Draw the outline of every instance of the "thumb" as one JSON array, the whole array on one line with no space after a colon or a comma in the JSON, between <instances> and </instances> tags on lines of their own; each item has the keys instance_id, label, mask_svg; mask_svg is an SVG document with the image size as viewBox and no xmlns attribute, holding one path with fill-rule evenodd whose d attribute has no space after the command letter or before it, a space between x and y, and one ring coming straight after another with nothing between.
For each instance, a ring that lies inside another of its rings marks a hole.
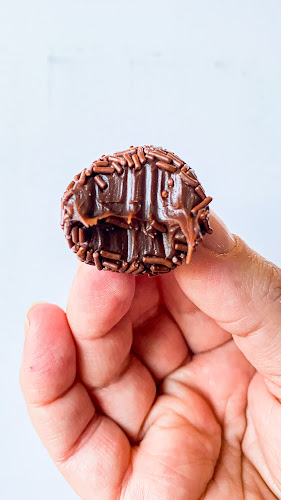
<instances>
[{"instance_id":1,"label":"thumb","mask_svg":"<svg viewBox=\"0 0 281 500\"><path fill-rule=\"evenodd\" d=\"M175 271L176 279L184 292L201 310L212 318L222 327L233 335L234 340L239 348L256 369L267 379L269 387L275 396L281 399L281 270L249 248L241 239L231 234L222 222L216 215L212 215L211 224L214 230L213 234L204 236L203 244L196 252L191 264L182 266Z\"/></svg>"}]
</instances>

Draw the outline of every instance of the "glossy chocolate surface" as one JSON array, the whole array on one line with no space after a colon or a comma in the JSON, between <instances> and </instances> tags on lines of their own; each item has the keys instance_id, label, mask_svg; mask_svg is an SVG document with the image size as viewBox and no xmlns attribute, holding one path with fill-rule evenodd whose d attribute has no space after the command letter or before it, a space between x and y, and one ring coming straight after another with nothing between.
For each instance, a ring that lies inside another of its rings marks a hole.
<instances>
[{"instance_id":1,"label":"glossy chocolate surface","mask_svg":"<svg viewBox=\"0 0 281 500\"><path fill-rule=\"evenodd\" d=\"M62 225L69 245L80 259L101 269L128 273L157 275L169 271L182 263L183 259L189 261L195 247L206 232L211 232L209 225L209 203L212 198L206 196L203 189L193 171L180 158L164 149L144 146L100 158L77 176L67 189L62 200Z\"/></svg>"}]
</instances>

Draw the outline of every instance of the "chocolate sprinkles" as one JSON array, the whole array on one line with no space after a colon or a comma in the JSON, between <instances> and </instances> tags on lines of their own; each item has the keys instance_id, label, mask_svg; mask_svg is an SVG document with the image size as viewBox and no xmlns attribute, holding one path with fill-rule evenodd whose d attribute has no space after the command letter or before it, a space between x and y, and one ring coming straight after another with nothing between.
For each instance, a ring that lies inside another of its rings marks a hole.
<instances>
[{"instance_id":1,"label":"chocolate sprinkles","mask_svg":"<svg viewBox=\"0 0 281 500\"><path fill-rule=\"evenodd\" d=\"M99 252L94 252L93 255L93 259L96 266L98 270L102 270L102 267L99 255Z\"/></svg>"},{"instance_id":2,"label":"chocolate sprinkles","mask_svg":"<svg viewBox=\"0 0 281 500\"><path fill-rule=\"evenodd\" d=\"M131 273L137 270L138 266L138 263L137 262L133 262L125 272L126 273Z\"/></svg>"},{"instance_id":3,"label":"chocolate sprinkles","mask_svg":"<svg viewBox=\"0 0 281 500\"><path fill-rule=\"evenodd\" d=\"M191 175L190 177L189 173L186 173L181 170L180 174L179 174L182 180L187 184L193 187L197 187L199 183L197 179L196 181Z\"/></svg>"},{"instance_id":4,"label":"chocolate sprinkles","mask_svg":"<svg viewBox=\"0 0 281 500\"><path fill-rule=\"evenodd\" d=\"M102 265L114 271L118 271L120 267L120 265L118 265L118 264L114 262L108 261L103 260Z\"/></svg>"},{"instance_id":5,"label":"chocolate sprinkles","mask_svg":"<svg viewBox=\"0 0 281 500\"><path fill-rule=\"evenodd\" d=\"M176 154L165 149L146 145L127 149L110 155L103 155L74 177L62 196L62 211L61 224L69 247L77 255L78 259L103 270L137 275L159 276L169 272L182 264L185 259L188 264L194 249L202 239L204 234L212 232L209 223L209 204L213 199L206 195L193 170L180 158Z\"/></svg>"},{"instance_id":6,"label":"chocolate sprinkles","mask_svg":"<svg viewBox=\"0 0 281 500\"><path fill-rule=\"evenodd\" d=\"M65 203L70 199L73 194L73 192L74 191L70 190L68 191L64 194L64 195L62 199L63 201L63 203Z\"/></svg>"},{"instance_id":7,"label":"chocolate sprinkles","mask_svg":"<svg viewBox=\"0 0 281 500\"><path fill-rule=\"evenodd\" d=\"M128 267L130 265L126 262L123 262L119 270L120 273L124 273Z\"/></svg>"},{"instance_id":8,"label":"chocolate sprinkles","mask_svg":"<svg viewBox=\"0 0 281 500\"><path fill-rule=\"evenodd\" d=\"M165 154L162 153L157 150L153 150L152 153L154 156L155 157L161 161L161 162L168 163L168 164L172 162L171 158L170 158Z\"/></svg>"},{"instance_id":9,"label":"chocolate sprinkles","mask_svg":"<svg viewBox=\"0 0 281 500\"><path fill-rule=\"evenodd\" d=\"M204 208L212 201L212 197L208 196L210 197L207 197L200 203L193 208L192 207L191 213L193 214L197 214L200 209Z\"/></svg>"},{"instance_id":10,"label":"chocolate sprinkles","mask_svg":"<svg viewBox=\"0 0 281 500\"><path fill-rule=\"evenodd\" d=\"M116 260L120 260L121 258L121 254L118 254L106 251L107 250L101 250L100 252L101 256L107 258L107 259Z\"/></svg>"},{"instance_id":11,"label":"chocolate sprinkles","mask_svg":"<svg viewBox=\"0 0 281 500\"><path fill-rule=\"evenodd\" d=\"M93 163L93 169L100 167L100 168L105 167L107 167L109 164L110 163L106 160L98 160L94 162Z\"/></svg>"},{"instance_id":12,"label":"chocolate sprinkles","mask_svg":"<svg viewBox=\"0 0 281 500\"><path fill-rule=\"evenodd\" d=\"M79 228L78 236L79 242L79 243L83 243L87 241L86 233L86 229L84 228Z\"/></svg>"},{"instance_id":13,"label":"chocolate sprinkles","mask_svg":"<svg viewBox=\"0 0 281 500\"><path fill-rule=\"evenodd\" d=\"M161 265L154 265L154 264L151 266L151 270L153 274L158 274L165 273L169 272L169 268L166 267Z\"/></svg>"},{"instance_id":14,"label":"chocolate sprinkles","mask_svg":"<svg viewBox=\"0 0 281 500\"><path fill-rule=\"evenodd\" d=\"M176 167L173 165L166 163L162 161L157 161L156 164L158 167L167 171L174 173L176 171Z\"/></svg>"},{"instance_id":15,"label":"chocolate sprinkles","mask_svg":"<svg viewBox=\"0 0 281 500\"><path fill-rule=\"evenodd\" d=\"M169 268L172 268L172 263L170 260L155 256L144 256L143 258L143 262L146 264L156 264L163 265Z\"/></svg>"},{"instance_id":16,"label":"chocolate sprinkles","mask_svg":"<svg viewBox=\"0 0 281 500\"><path fill-rule=\"evenodd\" d=\"M111 174L115 171L114 167L99 166L95 165L93 167L93 171L96 173L107 174L105 175ZM100 163L102 163L101 161ZM105 163L104 161L103 163Z\"/></svg>"},{"instance_id":17,"label":"chocolate sprinkles","mask_svg":"<svg viewBox=\"0 0 281 500\"><path fill-rule=\"evenodd\" d=\"M75 244L79 242L79 230L78 226L74 226L72 230L72 239Z\"/></svg>"},{"instance_id":18,"label":"chocolate sprinkles","mask_svg":"<svg viewBox=\"0 0 281 500\"><path fill-rule=\"evenodd\" d=\"M126 153L125 152L124 157L126 160L128 164L128 165L130 168L134 166L134 162L128 153Z\"/></svg>"},{"instance_id":19,"label":"chocolate sprinkles","mask_svg":"<svg viewBox=\"0 0 281 500\"><path fill-rule=\"evenodd\" d=\"M123 170L122 166L118 163L115 161L113 161L112 164L113 168L117 171L118 174L122 174Z\"/></svg>"},{"instance_id":20,"label":"chocolate sprinkles","mask_svg":"<svg viewBox=\"0 0 281 500\"><path fill-rule=\"evenodd\" d=\"M106 182L98 175L97 174L94 178L94 180L97 184L102 190L106 187Z\"/></svg>"},{"instance_id":21,"label":"chocolate sprinkles","mask_svg":"<svg viewBox=\"0 0 281 500\"><path fill-rule=\"evenodd\" d=\"M175 249L183 252L188 252L188 246L184 244L176 243L175 245Z\"/></svg>"},{"instance_id":22,"label":"chocolate sprinkles","mask_svg":"<svg viewBox=\"0 0 281 500\"><path fill-rule=\"evenodd\" d=\"M203 201L206 197L206 195L201 185L199 184L195 189L196 193L202 198Z\"/></svg>"},{"instance_id":23,"label":"chocolate sprinkles","mask_svg":"<svg viewBox=\"0 0 281 500\"><path fill-rule=\"evenodd\" d=\"M139 147L137 151L137 152L140 162L142 165L146 163L146 157L145 159L144 151L142 147Z\"/></svg>"}]
</instances>

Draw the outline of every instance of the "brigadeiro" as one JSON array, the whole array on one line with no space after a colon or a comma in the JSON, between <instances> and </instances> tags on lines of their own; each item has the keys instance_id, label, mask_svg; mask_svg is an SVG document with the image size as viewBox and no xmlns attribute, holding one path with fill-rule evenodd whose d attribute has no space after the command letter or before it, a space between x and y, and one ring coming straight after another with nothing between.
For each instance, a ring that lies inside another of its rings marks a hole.
<instances>
[{"instance_id":1,"label":"brigadeiro","mask_svg":"<svg viewBox=\"0 0 281 500\"><path fill-rule=\"evenodd\" d=\"M193 170L175 154L159 147L146 146L142 147L131 147L127 150L99 158L74 178L67 188L62 199L62 217L61 224L69 246L81 261L96 266L98 270L105 270L136 275L147 274L153 277L168 272L185 262L189 263L194 250L205 234L212 232L209 223L209 204L213 198L207 197Z\"/></svg>"}]
</instances>

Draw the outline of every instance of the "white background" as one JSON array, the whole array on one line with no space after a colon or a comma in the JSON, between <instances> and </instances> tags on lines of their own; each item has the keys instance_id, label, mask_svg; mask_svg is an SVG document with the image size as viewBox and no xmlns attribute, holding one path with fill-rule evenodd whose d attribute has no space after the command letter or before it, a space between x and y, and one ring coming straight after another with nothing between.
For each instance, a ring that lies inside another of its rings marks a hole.
<instances>
[{"instance_id":1,"label":"white background","mask_svg":"<svg viewBox=\"0 0 281 500\"><path fill-rule=\"evenodd\" d=\"M267 258L281 265L280 189L281 169L280 121L281 113L281 4L280 0L142 0L138 2L119 0L2 0L0 6L0 54L1 216L1 352L0 374L1 394L0 420L1 438L0 468L1 482L1 499L47 500L76 498L54 467L29 421L19 387L18 377L23 339L23 324L25 311L33 301L44 300L55 302L64 307L69 287L76 268L76 259L68 249L59 226L60 196L74 175L100 155L143 143L161 145L176 152L194 168L207 191L214 199L212 206L232 229Z\"/></svg>"}]
</instances>

